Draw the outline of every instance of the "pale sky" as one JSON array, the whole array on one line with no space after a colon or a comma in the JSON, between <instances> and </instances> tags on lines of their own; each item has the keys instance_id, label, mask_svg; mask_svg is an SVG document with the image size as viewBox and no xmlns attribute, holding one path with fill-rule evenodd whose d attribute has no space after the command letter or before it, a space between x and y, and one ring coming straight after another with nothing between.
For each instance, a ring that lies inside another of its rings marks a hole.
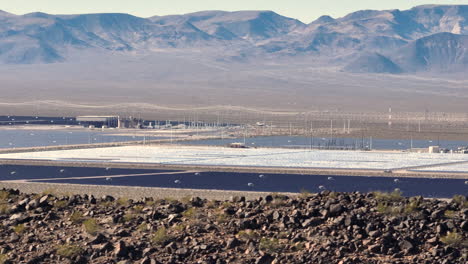
<instances>
[{"instance_id":1,"label":"pale sky","mask_svg":"<svg viewBox=\"0 0 468 264\"><path fill-rule=\"evenodd\" d=\"M299 19L307 24L322 15L330 15L335 18L343 16L351 12L363 9L408 9L416 5L431 4L468 4L468 0L0 0L0 10L16 14L23 14L38 11L53 14L104 13L127 13L141 17L148 17L158 15L181 14L205 10L224 10L228 11L247 10L272 10L282 15Z\"/></svg>"}]
</instances>

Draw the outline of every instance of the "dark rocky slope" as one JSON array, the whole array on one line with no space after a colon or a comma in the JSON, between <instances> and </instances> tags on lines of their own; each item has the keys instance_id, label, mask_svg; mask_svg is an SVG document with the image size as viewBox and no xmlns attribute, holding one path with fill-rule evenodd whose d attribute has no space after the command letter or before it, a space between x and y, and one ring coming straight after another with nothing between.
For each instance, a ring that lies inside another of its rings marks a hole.
<instances>
[{"instance_id":1,"label":"dark rocky slope","mask_svg":"<svg viewBox=\"0 0 468 264\"><path fill-rule=\"evenodd\" d=\"M319 194L303 194L298 197L289 197L274 195L251 201L236 196L229 201L209 201L198 198L189 198L179 201L168 199L154 201L150 198L143 201L135 201L124 199L115 200L111 197L65 196L49 194L34 195L22 194L14 190L2 190L0 194L0 263L210 263L467 263L468 211L466 197L460 196L451 201L429 200L420 197L404 198L397 193L386 194L334 193L326 191Z\"/></svg>"}]
</instances>

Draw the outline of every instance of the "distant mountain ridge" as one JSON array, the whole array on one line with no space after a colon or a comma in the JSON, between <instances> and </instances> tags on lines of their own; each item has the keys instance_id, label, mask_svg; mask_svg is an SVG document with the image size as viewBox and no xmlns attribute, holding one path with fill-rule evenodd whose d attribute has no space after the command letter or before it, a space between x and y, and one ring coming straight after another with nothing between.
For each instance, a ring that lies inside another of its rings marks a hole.
<instances>
[{"instance_id":1,"label":"distant mountain ridge","mask_svg":"<svg viewBox=\"0 0 468 264\"><path fill-rule=\"evenodd\" d=\"M267 58L271 60L282 59L293 59L297 56L310 58L310 63L316 66L331 66L340 68L346 71L364 73L396 73L468 71L468 5L425 5L402 11L398 10L364 10L355 12L341 18L323 16L309 24L304 24L298 20L282 16L272 11L239 11L235 12L215 11L206 11L182 15L156 16L149 18L141 18L126 14L51 15L43 13L32 13L24 15L16 15L0 11L0 64L26 64L72 62L72 56L84 51L92 51L97 53L112 52L115 57L120 53L139 52L137 53L192 51L202 57L210 57L214 60L227 62L240 60L246 63Z\"/></svg>"}]
</instances>

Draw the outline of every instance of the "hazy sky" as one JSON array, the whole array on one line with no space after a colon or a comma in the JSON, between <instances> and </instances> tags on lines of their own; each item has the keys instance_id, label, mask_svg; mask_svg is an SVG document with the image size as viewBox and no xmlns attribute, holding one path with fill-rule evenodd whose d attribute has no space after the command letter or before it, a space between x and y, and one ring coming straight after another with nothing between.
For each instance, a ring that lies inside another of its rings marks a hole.
<instances>
[{"instance_id":1,"label":"hazy sky","mask_svg":"<svg viewBox=\"0 0 468 264\"><path fill-rule=\"evenodd\" d=\"M368 0L0 0L0 9L11 13L22 14L38 11L55 14L97 13L106 12L110 12L127 13L142 17L147 17L157 15L179 14L199 11L204 10L226 10L230 11L239 10L272 10L283 15L299 19L304 22L308 23L322 15L330 15L334 17L340 17L346 14L357 10L366 9L407 9L417 5L428 4L468 4L468 0Z\"/></svg>"}]
</instances>

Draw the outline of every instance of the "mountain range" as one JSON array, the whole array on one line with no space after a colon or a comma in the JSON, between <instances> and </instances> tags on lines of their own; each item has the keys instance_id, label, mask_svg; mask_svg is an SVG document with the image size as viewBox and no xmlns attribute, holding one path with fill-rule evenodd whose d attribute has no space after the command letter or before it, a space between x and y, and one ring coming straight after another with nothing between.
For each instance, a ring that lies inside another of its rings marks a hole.
<instances>
[{"instance_id":1,"label":"mountain range","mask_svg":"<svg viewBox=\"0 0 468 264\"><path fill-rule=\"evenodd\" d=\"M341 18L323 16L309 24L305 24L298 20L282 16L272 11L240 11L236 12L206 11L182 15L160 16L141 18L126 14L53 15L42 13L16 15L0 11L0 64L35 64L72 63L83 54L107 55L115 57L132 55L171 54L187 53L196 58L209 58L213 62L250 64L262 61L286 63L300 59L304 65L319 67L332 67L344 72L393 74L416 73L468 73L468 5L425 5L406 10L366 10L355 12Z\"/></svg>"}]
</instances>

